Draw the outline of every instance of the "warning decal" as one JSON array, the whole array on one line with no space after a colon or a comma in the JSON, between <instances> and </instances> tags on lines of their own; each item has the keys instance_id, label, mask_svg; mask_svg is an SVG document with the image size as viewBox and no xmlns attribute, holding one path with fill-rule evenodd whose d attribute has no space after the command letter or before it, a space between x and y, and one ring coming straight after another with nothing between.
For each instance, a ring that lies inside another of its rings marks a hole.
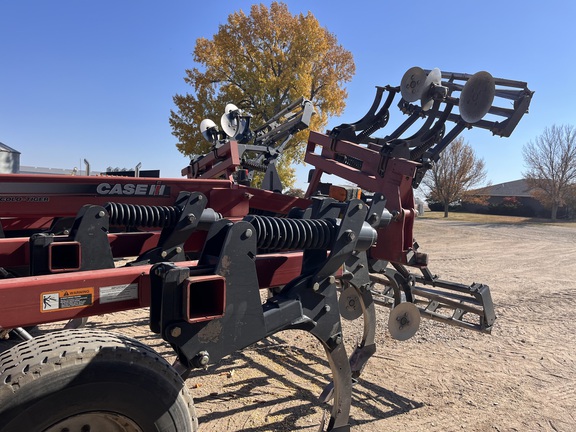
<instances>
[{"instance_id":1,"label":"warning decal","mask_svg":"<svg viewBox=\"0 0 576 432\"><path fill-rule=\"evenodd\" d=\"M94 294L94 288L90 287L91 288L79 288L67 290L63 290L52 292L47 292L41 293L41 312L51 312L66 309L82 308L90 306L93 304Z\"/></svg>"}]
</instances>

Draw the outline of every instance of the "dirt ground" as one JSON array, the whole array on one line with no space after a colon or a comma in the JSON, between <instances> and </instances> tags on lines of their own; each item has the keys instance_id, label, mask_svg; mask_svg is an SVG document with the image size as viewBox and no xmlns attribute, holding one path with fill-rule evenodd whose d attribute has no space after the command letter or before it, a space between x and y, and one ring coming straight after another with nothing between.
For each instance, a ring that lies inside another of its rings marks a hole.
<instances>
[{"instance_id":1,"label":"dirt ground","mask_svg":"<svg viewBox=\"0 0 576 432\"><path fill-rule=\"evenodd\" d=\"M424 319L416 336L403 342L392 340L387 331L388 309L378 306L379 318L378 349L355 386L351 414L352 431L500 431L576 431L576 282L576 228L550 225L490 225L419 218L415 228L416 239L430 258L430 269L443 279L467 284L478 282L490 285L498 317L492 335L480 334ZM323 351L313 338L300 332L284 332L245 350L204 371L194 371L187 384L194 398L201 431L271 431L302 430L317 431L325 408L317 402L317 398L331 377ZM88 325L123 333L140 339L171 358L170 349L147 329L147 311L139 310L92 318ZM352 344L360 331L360 323L344 321L347 344Z\"/></svg>"}]
</instances>

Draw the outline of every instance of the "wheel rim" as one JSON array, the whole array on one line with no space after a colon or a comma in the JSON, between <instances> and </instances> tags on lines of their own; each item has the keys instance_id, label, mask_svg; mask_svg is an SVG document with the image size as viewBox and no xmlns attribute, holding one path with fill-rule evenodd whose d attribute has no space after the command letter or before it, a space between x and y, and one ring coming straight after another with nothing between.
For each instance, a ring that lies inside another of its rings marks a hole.
<instances>
[{"instance_id":1,"label":"wheel rim","mask_svg":"<svg viewBox=\"0 0 576 432\"><path fill-rule=\"evenodd\" d=\"M96 432L100 431L113 432L144 432L133 420L120 414L108 412L95 411L72 416L64 419L44 430L43 432Z\"/></svg>"}]
</instances>

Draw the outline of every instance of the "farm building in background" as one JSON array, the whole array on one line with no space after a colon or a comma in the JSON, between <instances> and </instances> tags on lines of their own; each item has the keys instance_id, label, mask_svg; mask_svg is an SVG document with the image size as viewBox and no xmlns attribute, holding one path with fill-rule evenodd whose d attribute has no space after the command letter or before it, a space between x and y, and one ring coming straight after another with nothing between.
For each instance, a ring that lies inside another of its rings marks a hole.
<instances>
[{"instance_id":1,"label":"farm building in background","mask_svg":"<svg viewBox=\"0 0 576 432\"><path fill-rule=\"evenodd\" d=\"M135 168L118 168L108 167L106 173L90 170L90 165L88 161L84 159L85 166L83 170L81 166L70 168L53 168L47 167L25 166L20 164L21 153L5 144L0 141L0 174L38 174L61 175L108 175L134 177L145 177L160 178L160 170L140 170L141 163L137 164Z\"/></svg>"},{"instance_id":2,"label":"farm building in background","mask_svg":"<svg viewBox=\"0 0 576 432\"><path fill-rule=\"evenodd\" d=\"M8 174L13 173L18 173L20 169L20 152L0 142L0 173Z\"/></svg>"},{"instance_id":3,"label":"farm building in background","mask_svg":"<svg viewBox=\"0 0 576 432\"><path fill-rule=\"evenodd\" d=\"M502 183L481 188L471 191L467 194L471 197L462 203L462 211L506 215L546 218L550 218L550 209L546 208L535 198L531 195L531 189L524 179ZM568 217L568 210L562 206L558 212L558 218L564 218Z\"/></svg>"},{"instance_id":4,"label":"farm building in background","mask_svg":"<svg viewBox=\"0 0 576 432\"><path fill-rule=\"evenodd\" d=\"M65 169L27 166L23 166L20 164L21 152L18 151L1 142L0 143L0 174L56 174L65 175L76 174L78 170L76 169Z\"/></svg>"}]
</instances>

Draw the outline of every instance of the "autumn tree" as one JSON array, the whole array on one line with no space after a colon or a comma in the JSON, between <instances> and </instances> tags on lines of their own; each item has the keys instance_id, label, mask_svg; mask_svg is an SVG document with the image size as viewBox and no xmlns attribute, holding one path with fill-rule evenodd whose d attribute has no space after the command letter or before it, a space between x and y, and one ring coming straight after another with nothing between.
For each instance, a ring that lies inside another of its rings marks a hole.
<instances>
[{"instance_id":1,"label":"autumn tree","mask_svg":"<svg viewBox=\"0 0 576 432\"><path fill-rule=\"evenodd\" d=\"M298 198L304 198L305 196L305 192L303 189L299 188L291 187L284 191L283 194L286 195Z\"/></svg>"},{"instance_id":2,"label":"autumn tree","mask_svg":"<svg viewBox=\"0 0 576 432\"><path fill-rule=\"evenodd\" d=\"M543 133L534 140L526 144L523 149L524 162L527 170L524 174L524 178L532 189L534 197L551 209L551 219L556 220L558 208L566 204L571 198L576 180L576 129L570 125L554 125L545 129Z\"/></svg>"},{"instance_id":3,"label":"autumn tree","mask_svg":"<svg viewBox=\"0 0 576 432\"><path fill-rule=\"evenodd\" d=\"M192 94L176 95L173 99L178 110L171 111L170 122L173 134L178 140L177 149L185 155L205 154L211 145L204 141L199 130L199 123L205 118L219 119L227 103L232 103L252 115L251 125L256 128L288 105L302 97L309 99L314 105L317 114L312 117L311 129L322 130L326 125L329 117L342 114L347 93L343 85L351 80L355 70L352 54L339 45L335 36L322 26L311 13L292 15L284 3L273 2L268 9L264 4L252 5L249 16L240 10L228 16L227 23L220 25L218 31L211 39L198 38L193 53L194 60L199 66L186 71L185 81L192 87ZM292 161L302 161L307 132L303 131L291 141L278 165L285 187L294 184L293 170L289 167Z\"/></svg>"},{"instance_id":4,"label":"autumn tree","mask_svg":"<svg viewBox=\"0 0 576 432\"><path fill-rule=\"evenodd\" d=\"M466 198L467 192L485 181L486 177L485 165L483 160L476 157L475 153L471 146L465 142L463 138L459 137L451 143L449 147L443 152L441 158L433 164L432 168L428 171L423 180L423 184L430 190L426 198L430 201L442 203L444 210L444 217L448 217L450 204L459 200Z\"/></svg>"}]
</instances>

